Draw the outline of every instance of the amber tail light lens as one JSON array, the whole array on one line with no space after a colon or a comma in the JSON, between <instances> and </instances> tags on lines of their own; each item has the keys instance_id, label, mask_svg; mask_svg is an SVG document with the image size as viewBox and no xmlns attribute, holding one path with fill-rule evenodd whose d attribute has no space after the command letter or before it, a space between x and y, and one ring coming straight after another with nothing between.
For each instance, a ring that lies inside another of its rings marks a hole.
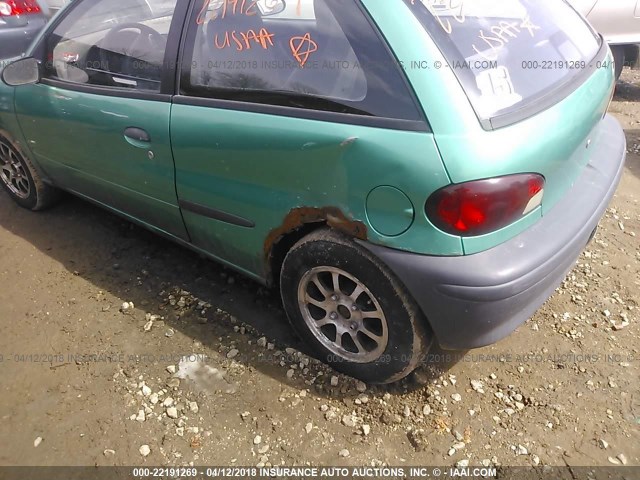
<instances>
[{"instance_id":1,"label":"amber tail light lens","mask_svg":"<svg viewBox=\"0 0 640 480\"><path fill-rule=\"evenodd\" d=\"M538 174L518 174L451 185L440 189L430 196L425 207L427 216L435 226L447 233L465 237L478 236L493 232L512 224L541 205L544 193L545 178Z\"/></svg>"}]
</instances>

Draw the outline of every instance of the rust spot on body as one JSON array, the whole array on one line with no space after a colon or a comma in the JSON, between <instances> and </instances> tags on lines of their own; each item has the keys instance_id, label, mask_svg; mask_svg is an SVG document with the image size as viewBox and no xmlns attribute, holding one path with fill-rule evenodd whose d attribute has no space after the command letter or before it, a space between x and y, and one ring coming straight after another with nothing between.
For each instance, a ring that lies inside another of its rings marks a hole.
<instances>
[{"instance_id":1,"label":"rust spot on body","mask_svg":"<svg viewBox=\"0 0 640 480\"><path fill-rule=\"evenodd\" d=\"M270 232L265 241L264 247L264 251L266 263L269 267L274 247L285 235L298 230L306 225L317 223L323 223L351 237L366 240L368 235L367 226L362 222L348 218L338 207L324 207L320 208L310 207L299 207L291 210L284 219L281 225Z\"/></svg>"}]
</instances>

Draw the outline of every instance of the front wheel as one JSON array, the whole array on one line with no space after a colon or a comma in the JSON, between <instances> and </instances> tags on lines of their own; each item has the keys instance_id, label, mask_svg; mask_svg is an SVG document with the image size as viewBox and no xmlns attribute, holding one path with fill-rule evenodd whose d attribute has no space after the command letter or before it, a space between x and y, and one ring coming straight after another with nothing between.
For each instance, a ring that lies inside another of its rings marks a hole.
<instances>
[{"instance_id":1,"label":"front wheel","mask_svg":"<svg viewBox=\"0 0 640 480\"><path fill-rule=\"evenodd\" d=\"M367 250L353 241L333 231L324 229L310 234L295 245L285 258L280 279L283 304L294 329L310 347L318 358L337 370L369 383L389 383L402 379L416 368L431 344L432 338L423 314L392 272Z\"/></svg>"},{"instance_id":2,"label":"front wheel","mask_svg":"<svg viewBox=\"0 0 640 480\"><path fill-rule=\"evenodd\" d=\"M32 163L7 139L0 135L0 183L16 203L25 208L32 210L41 210L55 203L59 197L59 190L43 182L38 172Z\"/></svg>"}]
</instances>

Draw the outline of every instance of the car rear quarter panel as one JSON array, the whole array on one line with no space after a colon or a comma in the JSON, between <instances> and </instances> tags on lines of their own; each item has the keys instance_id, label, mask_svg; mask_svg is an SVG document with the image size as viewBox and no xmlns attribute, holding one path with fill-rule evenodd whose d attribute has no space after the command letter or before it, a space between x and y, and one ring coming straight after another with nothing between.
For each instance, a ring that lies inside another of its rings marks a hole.
<instances>
[{"instance_id":1,"label":"car rear quarter panel","mask_svg":"<svg viewBox=\"0 0 640 480\"><path fill-rule=\"evenodd\" d=\"M453 183L526 172L541 173L546 179L545 195L542 207L535 210L521 221L488 235L464 240L464 251L468 254L488 249L513 237L534 223L560 200L576 180L589 159L588 140L593 129L601 120L608 107L614 85L614 75L610 53L607 57L611 64L594 70L592 74L568 96L546 110L509 126L490 131L484 130L454 73L437 47L406 6L399 0L393 3L398 6L393 15L388 15L388 7L375 0L364 0L365 5L381 28L399 59L405 66L406 73L415 90L434 132L434 137L447 171ZM410 68L415 60L425 60L429 68Z\"/></svg>"},{"instance_id":2,"label":"car rear quarter panel","mask_svg":"<svg viewBox=\"0 0 640 480\"><path fill-rule=\"evenodd\" d=\"M176 180L180 200L214 208L249 220L256 225L250 229L184 212L191 237L195 244L212 252L250 272L263 273L265 256L277 236L291 229L296 209L334 209L348 219L365 225L365 231L358 235L374 243L404 250L424 253L460 255L462 251L460 238L442 234L427 221L422 207L431 191L450 184L431 134L427 132L408 132L315 120L198 106L174 105L172 113L172 141L176 166ZM368 222L365 204L370 191L381 185L390 185L400 189L410 198L415 208L414 226L401 236L389 237L377 233Z\"/></svg>"}]
</instances>

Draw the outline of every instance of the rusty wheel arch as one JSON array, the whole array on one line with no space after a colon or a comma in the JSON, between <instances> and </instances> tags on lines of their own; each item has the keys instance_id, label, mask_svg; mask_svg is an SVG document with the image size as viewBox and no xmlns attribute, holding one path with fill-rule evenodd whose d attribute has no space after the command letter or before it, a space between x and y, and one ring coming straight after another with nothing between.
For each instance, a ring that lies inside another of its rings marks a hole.
<instances>
[{"instance_id":1,"label":"rusty wheel arch","mask_svg":"<svg viewBox=\"0 0 640 480\"><path fill-rule=\"evenodd\" d=\"M297 242L310 233L319 228L326 226L341 232L350 237L362 240L368 240L368 228L362 221L351 219L337 207L299 207L291 210L285 217L281 225L270 232L264 243L265 277L269 286L278 286L281 267L287 253Z\"/></svg>"}]
</instances>

